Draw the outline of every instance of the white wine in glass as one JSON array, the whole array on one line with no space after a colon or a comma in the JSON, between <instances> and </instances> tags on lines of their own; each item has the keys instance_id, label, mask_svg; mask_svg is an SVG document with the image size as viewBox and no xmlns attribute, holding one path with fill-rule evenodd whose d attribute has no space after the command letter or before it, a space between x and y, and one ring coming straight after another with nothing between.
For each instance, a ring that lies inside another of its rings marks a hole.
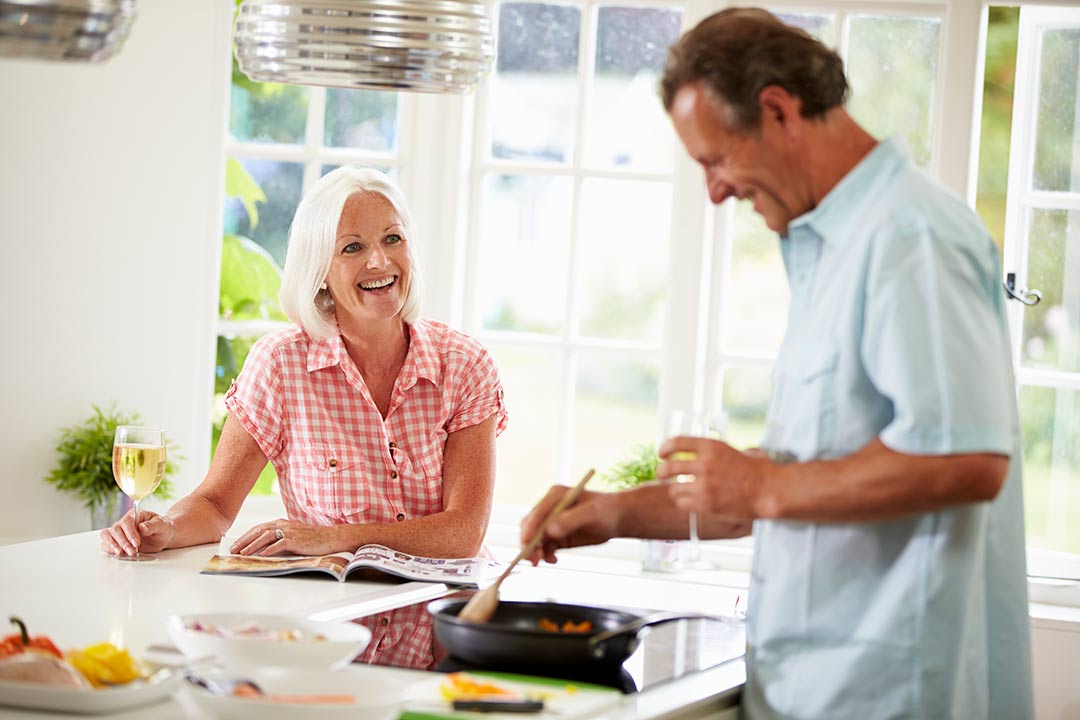
<instances>
[{"instance_id":1,"label":"white wine in glass","mask_svg":"<svg viewBox=\"0 0 1080 720\"><path fill-rule=\"evenodd\" d=\"M679 410L669 413L666 429L667 437L688 436L722 440L726 431L726 416L722 413L701 413ZM697 569L713 569L714 565L701 557L697 512L691 511L689 515L689 533L690 567ZM696 460L697 453L690 451L679 451L671 454L670 460ZM695 476L691 474L680 474L675 477L675 481L681 483L695 482Z\"/></svg>"},{"instance_id":2,"label":"white wine in glass","mask_svg":"<svg viewBox=\"0 0 1080 720\"><path fill-rule=\"evenodd\" d=\"M120 488L134 502L134 518L138 521L141 501L155 490L160 483L164 474L166 459L166 452L164 431L159 429L129 426L118 426L115 432L112 463L114 479ZM133 561L154 561L154 557L141 555L137 547L136 554L132 556L119 555L118 558Z\"/></svg>"}]
</instances>

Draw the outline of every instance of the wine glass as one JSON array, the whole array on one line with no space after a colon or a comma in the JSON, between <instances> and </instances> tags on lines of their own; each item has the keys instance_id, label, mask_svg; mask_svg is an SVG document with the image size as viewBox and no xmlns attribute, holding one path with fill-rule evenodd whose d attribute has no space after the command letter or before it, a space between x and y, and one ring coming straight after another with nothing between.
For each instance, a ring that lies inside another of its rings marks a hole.
<instances>
[{"instance_id":1,"label":"wine glass","mask_svg":"<svg viewBox=\"0 0 1080 720\"><path fill-rule=\"evenodd\" d=\"M721 440L725 435L727 422L726 415L722 413L705 413L682 410L674 410L669 414L666 426L666 436L670 438L678 436L689 436ZM714 569L715 565L701 557L697 512L692 510L689 514L689 567L696 569ZM670 460L696 460L696 453L687 451L671 453ZM696 478L691 474L680 474L675 477L675 481L681 483L693 482Z\"/></svg>"},{"instance_id":2,"label":"wine glass","mask_svg":"<svg viewBox=\"0 0 1080 720\"><path fill-rule=\"evenodd\" d=\"M138 521L141 501L156 489L163 477L166 461L166 452L164 431L159 429L120 425L115 430L112 463L114 479L120 488L134 503L134 518ZM137 547L136 554L132 556L118 555L117 558L133 561L155 561L154 557L141 555Z\"/></svg>"}]
</instances>

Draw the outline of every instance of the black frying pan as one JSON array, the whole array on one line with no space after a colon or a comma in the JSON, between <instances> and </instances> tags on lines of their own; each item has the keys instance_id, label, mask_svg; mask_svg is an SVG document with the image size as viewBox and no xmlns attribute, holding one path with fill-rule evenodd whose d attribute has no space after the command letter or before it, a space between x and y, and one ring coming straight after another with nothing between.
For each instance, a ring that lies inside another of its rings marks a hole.
<instances>
[{"instance_id":1,"label":"black frying pan","mask_svg":"<svg viewBox=\"0 0 1080 720\"><path fill-rule=\"evenodd\" d=\"M644 616L611 609L543 602L499 602L495 614L484 624L471 623L456 617L469 598L443 598L428 604L437 639L450 655L464 662L484 666L504 666L508 668L563 668L569 666L589 666L594 668L617 669L637 648L642 630L650 626L678 619L707 618L712 616L689 613L660 613ZM542 617L561 626L567 621L578 623L588 620L592 626L592 633L570 633L546 631L538 625Z\"/></svg>"}]
</instances>

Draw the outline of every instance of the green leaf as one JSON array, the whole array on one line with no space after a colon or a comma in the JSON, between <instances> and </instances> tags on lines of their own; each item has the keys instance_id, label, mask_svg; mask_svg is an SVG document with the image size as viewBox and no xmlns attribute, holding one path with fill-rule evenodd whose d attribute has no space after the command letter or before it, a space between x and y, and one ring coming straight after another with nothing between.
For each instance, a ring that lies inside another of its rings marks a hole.
<instances>
[{"instance_id":1,"label":"green leaf","mask_svg":"<svg viewBox=\"0 0 1080 720\"><path fill-rule=\"evenodd\" d=\"M619 461L605 471L599 476L599 480L605 485L613 489L624 489L633 487L656 479L656 470L659 461L655 446L648 444L643 444L635 447L626 458Z\"/></svg>"},{"instance_id":2,"label":"green leaf","mask_svg":"<svg viewBox=\"0 0 1080 720\"><path fill-rule=\"evenodd\" d=\"M222 259L220 281L219 316L228 319L266 319L283 320L287 319L278 304L277 299L281 281L281 271L267 251L247 237L225 234L222 241Z\"/></svg>"},{"instance_id":3,"label":"green leaf","mask_svg":"<svg viewBox=\"0 0 1080 720\"><path fill-rule=\"evenodd\" d=\"M251 230L258 226L259 218L257 203L267 203L267 197L260 186L237 159L229 157L226 162L225 191L228 197L240 200L249 218Z\"/></svg>"}]
</instances>

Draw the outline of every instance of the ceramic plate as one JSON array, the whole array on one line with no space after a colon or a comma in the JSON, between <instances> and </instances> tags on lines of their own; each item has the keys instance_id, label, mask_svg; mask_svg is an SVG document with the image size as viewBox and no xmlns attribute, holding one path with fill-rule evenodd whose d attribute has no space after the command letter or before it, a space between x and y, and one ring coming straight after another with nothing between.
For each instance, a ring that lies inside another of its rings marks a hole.
<instances>
[{"instance_id":1,"label":"ceramic plate","mask_svg":"<svg viewBox=\"0 0 1080 720\"><path fill-rule=\"evenodd\" d=\"M215 718L233 720L295 720L300 717L321 720L392 720L398 717L404 694L399 684L383 681L377 676L349 670L337 672L268 668L253 672L249 676L265 693L282 699L251 699L216 695L198 686L184 682L185 692L205 713ZM281 696L336 696L349 701L330 703L308 702L290 702ZM220 671L203 673L207 679L219 681L230 676Z\"/></svg>"},{"instance_id":2,"label":"ceramic plate","mask_svg":"<svg viewBox=\"0 0 1080 720\"><path fill-rule=\"evenodd\" d=\"M182 680L182 673L174 670L160 670L147 681L136 681L123 686L101 689L85 689L58 687L22 682L0 680L0 705L34 709L93 715L115 712L161 701L177 690Z\"/></svg>"},{"instance_id":3,"label":"ceramic plate","mask_svg":"<svg viewBox=\"0 0 1080 720\"><path fill-rule=\"evenodd\" d=\"M288 667L323 670L345 667L366 647L371 637L370 629L353 622L317 622L285 615L238 613L208 613L185 616L174 615L169 618L167 628L171 639L191 662L211 656L231 672L242 674L265 666ZM280 639L281 633L295 634L300 638L293 640ZM195 630L200 626L207 630Z\"/></svg>"}]
</instances>

